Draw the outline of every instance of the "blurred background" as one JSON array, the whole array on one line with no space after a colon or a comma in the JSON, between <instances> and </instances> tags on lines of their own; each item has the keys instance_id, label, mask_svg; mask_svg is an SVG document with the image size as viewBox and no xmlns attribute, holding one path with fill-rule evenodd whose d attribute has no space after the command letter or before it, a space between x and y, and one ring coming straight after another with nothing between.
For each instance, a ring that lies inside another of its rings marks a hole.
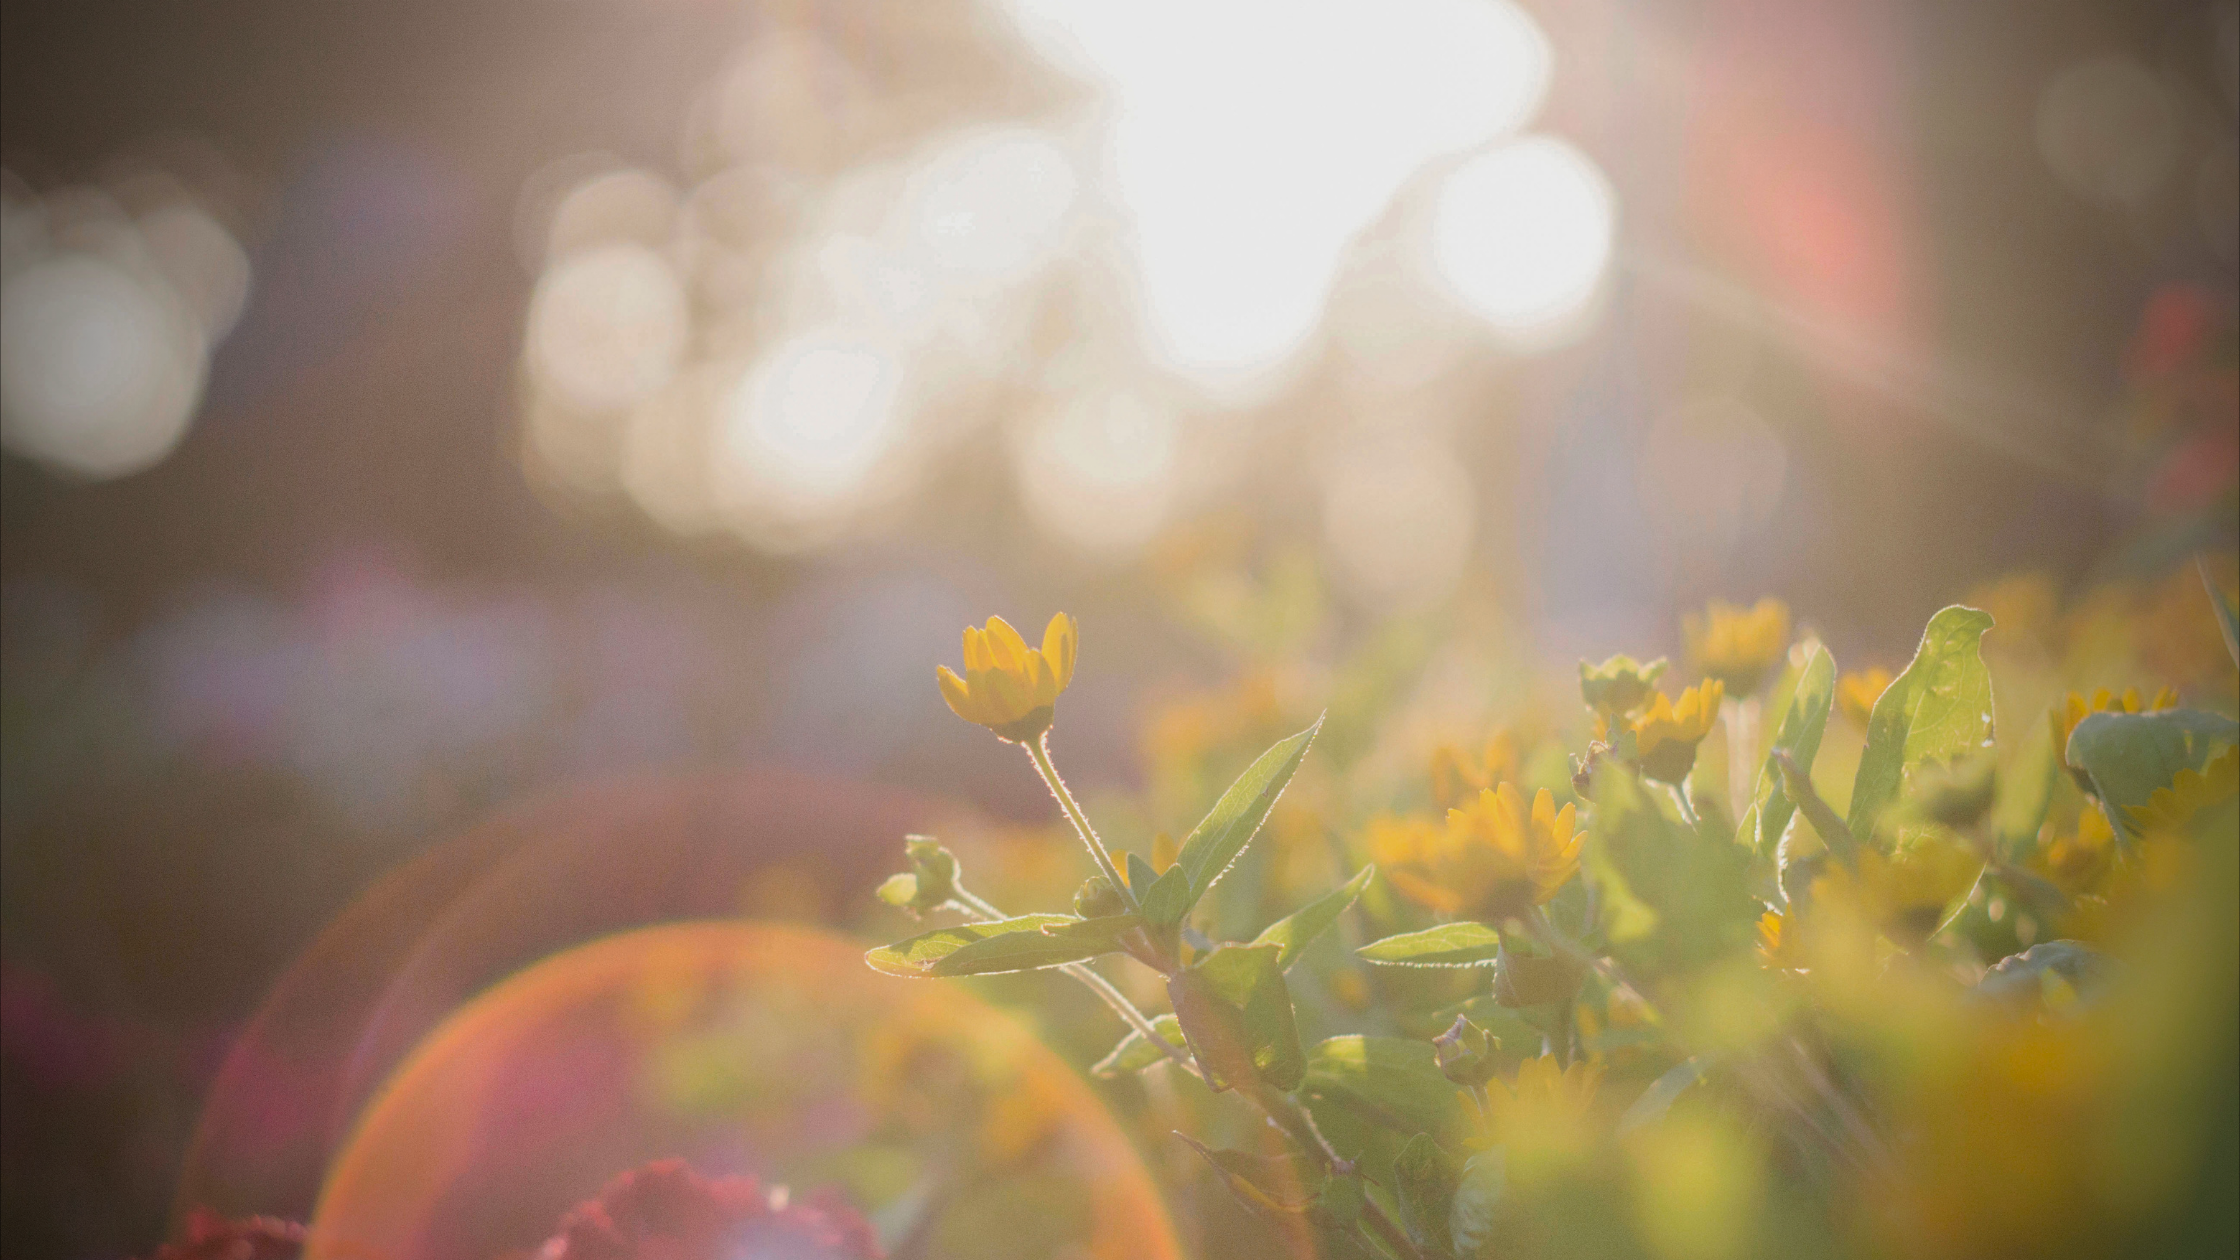
<instances>
[{"instance_id":1,"label":"blurred background","mask_svg":"<svg viewBox=\"0 0 2240 1260\"><path fill-rule=\"evenodd\" d=\"M2232 336L2240 242L2240 5L2172 0L1783 4L1768 0L1366 0L1312 4L984 0L315 6L12 1L0 9L5 292L0 299L0 1065L0 1242L22 1254L125 1256L162 1235L207 1092L245 1022L341 908L408 860L496 861L498 831L577 822L582 800L707 801L649 844L698 852L732 820L761 840L689 909L829 919L886 869L897 832L944 816L1039 824L1049 804L1025 765L943 710L930 676L968 620L1078 615L1088 659L1062 731L1069 770L1093 791L1141 783L1137 728L1152 697L1227 674L1221 638L1191 628L1308 608L1297 640L1328 654L1390 622L1468 604L1514 649L1546 662L1675 644L1678 610L1714 596L1782 595L1845 657L1902 664L1927 614L1998 574L2036 569L2060 587L2233 540L2240 420ZM518 963L569 939L555 928L489 955Z\"/></svg>"}]
</instances>

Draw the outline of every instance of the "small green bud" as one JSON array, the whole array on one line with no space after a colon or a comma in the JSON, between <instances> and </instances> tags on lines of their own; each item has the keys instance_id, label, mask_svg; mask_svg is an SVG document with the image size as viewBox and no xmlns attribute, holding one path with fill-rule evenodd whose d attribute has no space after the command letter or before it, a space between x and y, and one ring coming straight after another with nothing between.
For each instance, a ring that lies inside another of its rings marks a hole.
<instances>
[{"instance_id":1,"label":"small green bud","mask_svg":"<svg viewBox=\"0 0 2240 1260\"><path fill-rule=\"evenodd\" d=\"M1581 660L1580 671L1582 696L1587 706L1604 716L1614 727L1624 717L1648 702L1669 663L1662 657L1645 664L1638 663L1628 656L1616 655L1597 666Z\"/></svg>"},{"instance_id":2,"label":"small green bud","mask_svg":"<svg viewBox=\"0 0 2240 1260\"><path fill-rule=\"evenodd\" d=\"M882 901L913 914L922 914L947 904L957 897L959 866L953 855L931 836L905 836L906 856L912 870L892 876L879 887L877 894Z\"/></svg>"},{"instance_id":3,"label":"small green bud","mask_svg":"<svg viewBox=\"0 0 2240 1260\"><path fill-rule=\"evenodd\" d=\"M1458 1085L1471 1088L1481 1086L1496 1074L1494 1055L1499 1043L1487 1030L1475 1024L1463 1015L1459 1015L1447 1031L1432 1039L1437 1064L1447 1079Z\"/></svg>"},{"instance_id":4,"label":"small green bud","mask_svg":"<svg viewBox=\"0 0 2240 1260\"><path fill-rule=\"evenodd\" d=\"M1088 877L1077 890L1072 901L1075 913L1084 918L1094 918L1120 914L1126 912L1126 904L1120 893L1106 877L1100 874Z\"/></svg>"}]
</instances>

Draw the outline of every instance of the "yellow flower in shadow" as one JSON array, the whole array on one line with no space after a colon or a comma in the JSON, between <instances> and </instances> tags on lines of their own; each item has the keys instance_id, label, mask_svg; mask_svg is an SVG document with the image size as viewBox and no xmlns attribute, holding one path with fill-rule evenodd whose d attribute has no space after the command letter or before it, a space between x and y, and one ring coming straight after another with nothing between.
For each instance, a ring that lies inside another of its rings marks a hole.
<instances>
[{"instance_id":1,"label":"yellow flower in shadow","mask_svg":"<svg viewBox=\"0 0 2240 1260\"><path fill-rule=\"evenodd\" d=\"M1482 755L1475 755L1451 744L1442 744L1432 753L1430 770L1433 799L1439 809L1451 809L1463 803L1476 793L1517 778L1519 755L1515 740L1507 730L1495 732L1486 745Z\"/></svg>"},{"instance_id":2,"label":"yellow flower in shadow","mask_svg":"<svg viewBox=\"0 0 2240 1260\"><path fill-rule=\"evenodd\" d=\"M1786 916L1780 911L1766 910L1758 920L1756 951L1763 966L1778 970L1791 971L1804 969L1806 965L1796 933L1789 930Z\"/></svg>"},{"instance_id":3,"label":"yellow flower in shadow","mask_svg":"<svg viewBox=\"0 0 2240 1260\"><path fill-rule=\"evenodd\" d=\"M1382 820L1371 825L1370 848L1400 894L1434 910L1467 918L1493 920L1516 916L1551 899L1577 870L1584 836L1576 830L1576 806L1567 803L1559 811L1545 788L1528 805L1521 791L1510 782L1480 791L1476 799L1449 811L1443 827L1426 819Z\"/></svg>"},{"instance_id":4,"label":"yellow flower in shadow","mask_svg":"<svg viewBox=\"0 0 2240 1260\"><path fill-rule=\"evenodd\" d=\"M2091 793L2092 785L2082 769L2067 762L2066 755L2069 740L2076 727L2085 717L2097 712L2135 713L2158 711L2175 707L2180 700L2175 692L2166 687L2157 691L2152 700L2143 705L2137 688L2128 688L2119 695L2106 688L2099 689L2088 701L2081 693L2071 692L2048 713L2055 753L2083 789Z\"/></svg>"},{"instance_id":5,"label":"yellow flower in shadow","mask_svg":"<svg viewBox=\"0 0 2240 1260\"><path fill-rule=\"evenodd\" d=\"M1050 620L1040 649L1029 648L1017 631L1000 617L992 617L984 630L968 626L963 633L964 676L960 677L946 666L937 666L937 678L944 697L957 716L986 727L1005 740L1022 743L1038 737L1051 726L1055 700L1071 681L1077 652L1077 625L1069 615L1059 612Z\"/></svg>"},{"instance_id":6,"label":"yellow flower in shadow","mask_svg":"<svg viewBox=\"0 0 2240 1260\"><path fill-rule=\"evenodd\" d=\"M1718 679L1740 695L1751 695L1786 655L1791 631L1790 611L1784 602L1768 596L1747 610L1714 599L1703 614L1684 617L1684 629L1690 660L1700 672Z\"/></svg>"},{"instance_id":7,"label":"yellow flower in shadow","mask_svg":"<svg viewBox=\"0 0 2240 1260\"><path fill-rule=\"evenodd\" d=\"M1635 738L1636 756L1645 775L1674 785L1683 782L1694 765L1697 748L1716 721L1724 695L1724 682L1708 678L1703 684L1687 689L1676 703L1660 692L1653 697L1646 709L1627 723Z\"/></svg>"},{"instance_id":8,"label":"yellow flower in shadow","mask_svg":"<svg viewBox=\"0 0 2240 1260\"><path fill-rule=\"evenodd\" d=\"M2240 795L2240 745L2227 747L2208 761L2201 770L2180 769L2169 786L2154 791L2145 805L2128 808L2127 813L2142 833L2180 832L2199 812Z\"/></svg>"},{"instance_id":9,"label":"yellow flower in shadow","mask_svg":"<svg viewBox=\"0 0 2240 1260\"><path fill-rule=\"evenodd\" d=\"M1874 705L1893 680L1891 672L1878 666L1844 674L1836 684L1836 697L1839 708L1852 720L1863 728L1868 722Z\"/></svg>"},{"instance_id":10,"label":"yellow flower in shadow","mask_svg":"<svg viewBox=\"0 0 2240 1260\"><path fill-rule=\"evenodd\" d=\"M1834 865L1811 885L1816 907L1839 908L1881 932L1893 942L1908 949L1919 948L1942 922L1946 908L1973 885L1984 866L1980 856L1958 845L1931 836L1889 857L1870 847L1859 852L1856 873Z\"/></svg>"}]
</instances>

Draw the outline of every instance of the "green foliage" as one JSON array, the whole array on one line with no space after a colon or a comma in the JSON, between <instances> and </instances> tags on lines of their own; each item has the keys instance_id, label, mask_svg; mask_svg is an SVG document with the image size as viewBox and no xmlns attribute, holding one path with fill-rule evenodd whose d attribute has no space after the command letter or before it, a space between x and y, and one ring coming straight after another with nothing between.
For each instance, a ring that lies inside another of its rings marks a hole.
<instances>
[{"instance_id":1,"label":"green foliage","mask_svg":"<svg viewBox=\"0 0 2240 1260\"><path fill-rule=\"evenodd\" d=\"M1124 915L1093 919L1057 914L1032 914L991 922L963 924L929 931L867 952L866 961L875 970L900 977L931 978L1000 973L1058 966L1120 949L1119 935L1142 924L1138 916Z\"/></svg>"},{"instance_id":2,"label":"green foliage","mask_svg":"<svg viewBox=\"0 0 2240 1260\"><path fill-rule=\"evenodd\" d=\"M1440 1137L1460 1119L1455 1109L1456 1089L1439 1068L1432 1045L1427 1041L1354 1035L1329 1038L1309 1050L1302 1095L1400 1133L1428 1132Z\"/></svg>"},{"instance_id":3,"label":"green foliage","mask_svg":"<svg viewBox=\"0 0 2240 1260\"><path fill-rule=\"evenodd\" d=\"M1462 921L1389 937L1356 950L1359 956L1374 963L1418 967L1456 967L1481 966L1494 962L1501 950L1500 933L1490 926L1473 921Z\"/></svg>"},{"instance_id":4,"label":"green foliage","mask_svg":"<svg viewBox=\"0 0 2240 1260\"><path fill-rule=\"evenodd\" d=\"M1179 923L1242 853L1297 770L1322 723L1319 717L1314 725L1276 744L1260 757L1233 783L1183 843L1174 866L1158 879L1143 896L1143 912L1151 923L1162 926Z\"/></svg>"},{"instance_id":5,"label":"green foliage","mask_svg":"<svg viewBox=\"0 0 2240 1260\"><path fill-rule=\"evenodd\" d=\"M1400 1207L1402 1223L1415 1246L1438 1255L1450 1255L1454 1247L1448 1222L1462 1171L1456 1162L1429 1134L1419 1133L1410 1138L1394 1161L1393 1172L1395 1195Z\"/></svg>"},{"instance_id":6,"label":"green foliage","mask_svg":"<svg viewBox=\"0 0 2240 1260\"><path fill-rule=\"evenodd\" d=\"M1595 778L1596 807L1587 843L1590 865L1602 881L1613 914L1609 936L1613 953L1638 975L1653 976L1691 971L1734 954L1749 940L1760 909L1748 892L1750 851L1719 836L1708 836L1671 818L1655 805L1648 791L1622 767L1604 765Z\"/></svg>"},{"instance_id":7,"label":"green foliage","mask_svg":"<svg viewBox=\"0 0 2240 1260\"><path fill-rule=\"evenodd\" d=\"M1770 860L1797 806L1785 788L1776 758L1786 752L1797 767L1808 775L1818 754L1833 701L1836 671L1833 659L1824 646L1815 646L1796 684L1769 752L1757 775L1752 803L1745 811L1737 834L1737 841Z\"/></svg>"},{"instance_id":8,"label":"green foliage","mask_svg":"<svg viewBox=\"0 0 2240 1260\"><path fill-rule=\"evenodd\" d=\"M1373 877L1375 867L1365 866L1337 889L1267 927L1254 940L1255 945L1275 945L1279 947L1278 964L1287 970L1309 944L1336 922L1339 916L1357 899Z\"/></svg>"},{"instance_id":9,"label":"green foliage","mask_svg":"<svg viewBox=\"0 0 2240 1260\"><path fill-rule=\"evenodd\" d=\"M1702 1057L1691 1057L1660 1075L1621 1116L1615 1129L1619 1137L1662 1119L1682 1094L1703 1080L1706 1066Z\"/></svg>"},{"instance_id":10,"label":"green foliage","mask_svg":"<svg viewBox=\"0 0 2240 1260\"><path fill-rule=\"evenodd\" d=\"M1278 1090L1297 1088L1308 1066L1297 1032L1292 1002L1282 974L1283 947L1278 944L1224 944L1169 979L1169 994L1181 1027L1199 1064L1208 1072L1208 1084L1221 1090L1255 1077Z\"/></svg>"},{"instance_id":11,"label":"green foliage","mask_svg":"<svg viewBox=\"0 0 2240 1260\"><path fill-rule=\"evenodd\" d=\"M1950 759L1988 746L1993 734L1992 681L1979 649L1994 620L1986 612L1955 605L1932 616L1912 661L1875 702L1869 721L1866 744L1854 783L1848 822L1849 832L1862 843L1871 842L1882 813L1897 797L1907 771L1928 759Z\"/></svg>"},{"instance_id":12,"label":"green foliage","mask_svg":"<svg viewBox=\"0 0 2240 1260\"><path fill-rule=\"evenodd\" d=\"M2067 761L2085 770L2119 834L2129 836L2135 831L2124 810L2146 805L2154 792L2171 784L2180 770L2198 770L2219 750L2240 741L2240 726L2231 717L2180 708L2146 713L2096 712L2079 721L2066 748Z\"/></svg>"}]
</instances>

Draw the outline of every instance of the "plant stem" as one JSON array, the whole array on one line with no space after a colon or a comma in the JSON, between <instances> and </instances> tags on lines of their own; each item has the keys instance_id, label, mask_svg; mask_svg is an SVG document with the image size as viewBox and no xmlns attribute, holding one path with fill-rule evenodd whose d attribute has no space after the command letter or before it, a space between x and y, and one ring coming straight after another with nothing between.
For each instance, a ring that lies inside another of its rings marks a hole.
<instances>
[{"instance_id":1,"label":"plant stem","mask_svg":"<svg viewBox=\"0 0 2240 1260\"><path fill-rule=\"evenodd\" d=\"M1139 905L1135 890L1131 889L1083 811L1062 780L1049 756L1046 731L1042 737L1021 745L1088 849L1100 870L1119 893L1132 913Z\"/></svg>"},{"instance_id":2,"label":"plant stem","mask_svg":"<svg viewBox=\"0 0 2240 1260\"><path fill-rule=\"evenodd\" d=\"M1160 1049L1168 1058L1193 1075L1200 1075L1196 1065L1187 1054L1159 1033L1152 1021L1119 989L1085 962L1063 964L1059 969L1086 986L1101 999L1135 1032ZM968 913L989 921L999 920L1005 917L997 907L958 885L955 889L955 902Z\"/></svg>"},{"instance_id":3,"label":"plant stem","mask_svg":"<svg viewBox=\"0 0 2240 1260\"><path fill-rule=\"evenodd\" d=\"M1700 828L1700 819L1690 800L1684 784L1665 784L1675 803L1683 822L1692 830Z\"/></svg>"},{"instance_id":4,"label":"plant stem","mask_svg":"<svg viewBox=\"0 0 2240 1260\"><path fill-rule=\"evenodd\" d=\"M1593 954L1554 927L1540 908L1534 906L1522 920L1528 932L1539 942L1578 965L1588 967L1640 1005L1655 1019L1661 1020L1654 1006L1626 976L1623 970L1614 960Z\"/></svg>"},{"instance_id":5,"label":"plant stem","mask_svg":"<svg viewBox=\"0 0 2240 1260\"><path fill-rule=\"evenodd\" d=\"M1729 817L1741 819L1754 798L1757 762L1756 751L1760 700L1755 695L1733 700L1726 715L1730 804Z\"/></svg>"}]
</instances>

